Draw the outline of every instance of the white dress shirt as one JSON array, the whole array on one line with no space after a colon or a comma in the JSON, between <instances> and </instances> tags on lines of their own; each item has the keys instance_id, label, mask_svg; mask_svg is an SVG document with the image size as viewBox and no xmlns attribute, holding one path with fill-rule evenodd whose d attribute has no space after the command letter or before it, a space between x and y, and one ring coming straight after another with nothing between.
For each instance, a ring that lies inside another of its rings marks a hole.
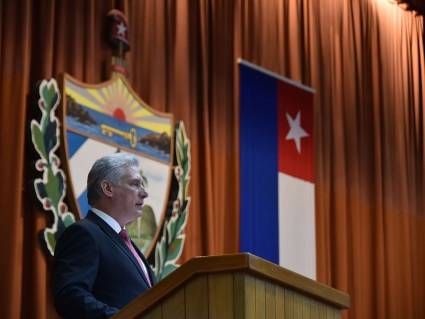
<instances>
[{"instance_id":1,"label":"white dress shirt","mask_svg":"<svg viewBox=\"0 0 425 319\"><path fill-rule=\"evenodd\" d=\"M119 234L121 230L121 226L119 224L114 218L107 214L103 212L98 209L92 207L91 210L94 213L104 221L118 234Z\"/></svg>"}]
</instances>

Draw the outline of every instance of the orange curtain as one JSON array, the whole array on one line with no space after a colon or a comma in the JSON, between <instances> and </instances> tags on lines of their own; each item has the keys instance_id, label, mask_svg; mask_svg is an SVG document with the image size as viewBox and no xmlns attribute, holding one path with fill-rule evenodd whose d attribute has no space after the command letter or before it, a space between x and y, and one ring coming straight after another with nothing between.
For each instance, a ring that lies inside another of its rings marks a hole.
<instances>
[{"instance_id":1,"label":"orange curtain","mask_svg":"<svg viewBox=\"0 0 425 319\"><path fill-rule=\"evenodd\" d=\"M317 247L319 280L351 294L353 306L346 316L350 318L424 318L425 266L424 178L425 172L424 111L425 91L424 18L384 0L323 1L269 0L209 0L83 1L0 1L0 161L1 167L0 202L3 220L0 224L0 318L56 318L51 299L50 282L51 263L41 251L38 236L48 222L46 215L32 197L33 155L28 138L29 119L41 116L35 104L30 103L36 81L66 72L83 81L93 83L106 80L110 53L104 39L105 14L112 8L124 10L129 17L131 50L128 56L131 83L142 98L156 109L174 113L176 118L184 121L192 144L191 203L186 244L182 262L195 255L216 254L238 251L239 172L238 167L238 76L236 59L240 57L316 88L315 108Z\"/></svg>"},{"instance_id":2,"label":"orange curtain","mask_svg":"<svg viewBox=\"0 0 425 319\"><path fill-rule=\"evenodd\" d=\"M1 90L0 101L0 167L1 165L0 204L3 219L0 225L0 283L0 318L57 318L52 304L50 275L52 264L41 249L39 233L50 222L35 199L32 186L34 159L34 152L30 146L29 123L33 117L39 119L41 115L33 98L37 82L44 78L51 78L65 71L86 82L99 82L106 78L104 64L109 54L102 37L105 18L108 11L120 4L113 1L40 1L19 0L17 1L0 1L0 86Z\"/></svg>"}]
</instances>

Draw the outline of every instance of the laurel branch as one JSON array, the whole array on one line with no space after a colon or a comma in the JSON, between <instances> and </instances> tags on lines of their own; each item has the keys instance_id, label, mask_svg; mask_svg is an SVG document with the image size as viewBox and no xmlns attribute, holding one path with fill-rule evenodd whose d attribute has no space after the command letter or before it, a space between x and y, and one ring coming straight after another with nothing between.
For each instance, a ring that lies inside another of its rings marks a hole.
<instances>
[{"instance_id":1,"label":"laurel branch","mask_svg":"<svg viewBox=\"0 0 425 319\"><path fill-rule=\"evenodd\" d=\"M48 80L43 80L39 86L39 95L38 106L42 113L42 115L39 123L34 118L31 122L31 131L32 143L40 158L36 161L35 166L36 170L42 173L42 178L38 178L34 180L34 190L45 211L50 211L53 218L53 224L48 228L43 231L44 242L50 255L53 256L56 244L57 237L60 232L75 221L74 215L68 211L68 207L63 201L66 194L66 178L64 172L59 168L60 164L59 158L55 153L60 144L59 119L55 116L55 112L60 100L60 95L57 83L54 79Z\"/></svg>"},{"instance_id":2,"label":"laurel branch","mask_svg":"<svg viewBox=\"0 0 425 319\"><path fill-rule=\"evenodd\" d=\"M153 268L158 280L162 279L179 267L177 261L180 257L183 250L185 239L184 229L187 222L190 199L188 195L188 189L190 177L190 143L186 134L183 122L179 122L176 126L176 142L174 175L175 179L174 182L177 183L177 194L171 206L167 212L168 217L164 223L161 236L159 239L155 248L155 264Z\"/></svg>"}]
</instances>

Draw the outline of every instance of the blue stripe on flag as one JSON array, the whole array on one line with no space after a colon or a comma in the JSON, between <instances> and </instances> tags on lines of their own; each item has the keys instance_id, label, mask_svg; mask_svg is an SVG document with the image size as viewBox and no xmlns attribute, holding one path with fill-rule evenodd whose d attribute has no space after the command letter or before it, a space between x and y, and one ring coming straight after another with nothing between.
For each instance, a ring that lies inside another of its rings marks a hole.
<instances>
[{"instance_id":1,"label":"blue stripe on flag","mask_svg":"<svg viewBox=\"0 0 425 319\"><path fill-rule=\"evenodd\" d=\"M81 218L84 218L87 214L87 213L90 208L87 198L87 190L85 190L78 198L78 202L80 210L81 216L82 214Z\"/></svg>"},{"instance_id":2,"label":"blue stripe on flag","mask_svg":"<svg viewBox=\"0 0 425 319\"><path fill-rule=\"evenodd\" d=\"M277 80L240 63L240 205L240 251L249 252L275 263L279 265L278 203L278 138L277 115Z\"/></svg>"},{"instance_id":3,"label":"blue stripe on flag","mask_svg":"<svg viewBox=\"0 0 425 319\"><path fill-rule=\"evenodd\" d=\"M70 131L67 131L67 139L68 153L68 157L71 158L87 139L88 138Z\"/></svg>"}]
</instances>

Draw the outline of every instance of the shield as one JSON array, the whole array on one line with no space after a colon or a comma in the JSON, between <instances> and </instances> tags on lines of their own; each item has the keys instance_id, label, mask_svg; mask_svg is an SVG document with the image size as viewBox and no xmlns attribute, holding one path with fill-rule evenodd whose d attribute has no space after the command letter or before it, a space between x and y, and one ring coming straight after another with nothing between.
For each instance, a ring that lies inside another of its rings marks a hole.
<instances>
[{"instance_id":1,"label":"shield","mask_svg":"<svg viewBox=\"0 0 425 319\"><path fill-rule=\"evenodd\" d=\"M61 82L62 102L62 136L64 148L65 168L68 178L68 184L70 191L72 208L82 218L86 215L89 208L86 189L87 175L95 160L105 155L120 151L132 153L137 156L142 170L141 174L145 182L145 186L149 195L145 202L142 217L127 226L132 238L146 256L150 254L158 236L165 217L170 186L173 160L174 136L174 119L172 114L163 113L153 110L135 94L125 78L116 74L110 81L95 85L80 82L68 75L64 75Z\"/></svg>"}]
</instances>

